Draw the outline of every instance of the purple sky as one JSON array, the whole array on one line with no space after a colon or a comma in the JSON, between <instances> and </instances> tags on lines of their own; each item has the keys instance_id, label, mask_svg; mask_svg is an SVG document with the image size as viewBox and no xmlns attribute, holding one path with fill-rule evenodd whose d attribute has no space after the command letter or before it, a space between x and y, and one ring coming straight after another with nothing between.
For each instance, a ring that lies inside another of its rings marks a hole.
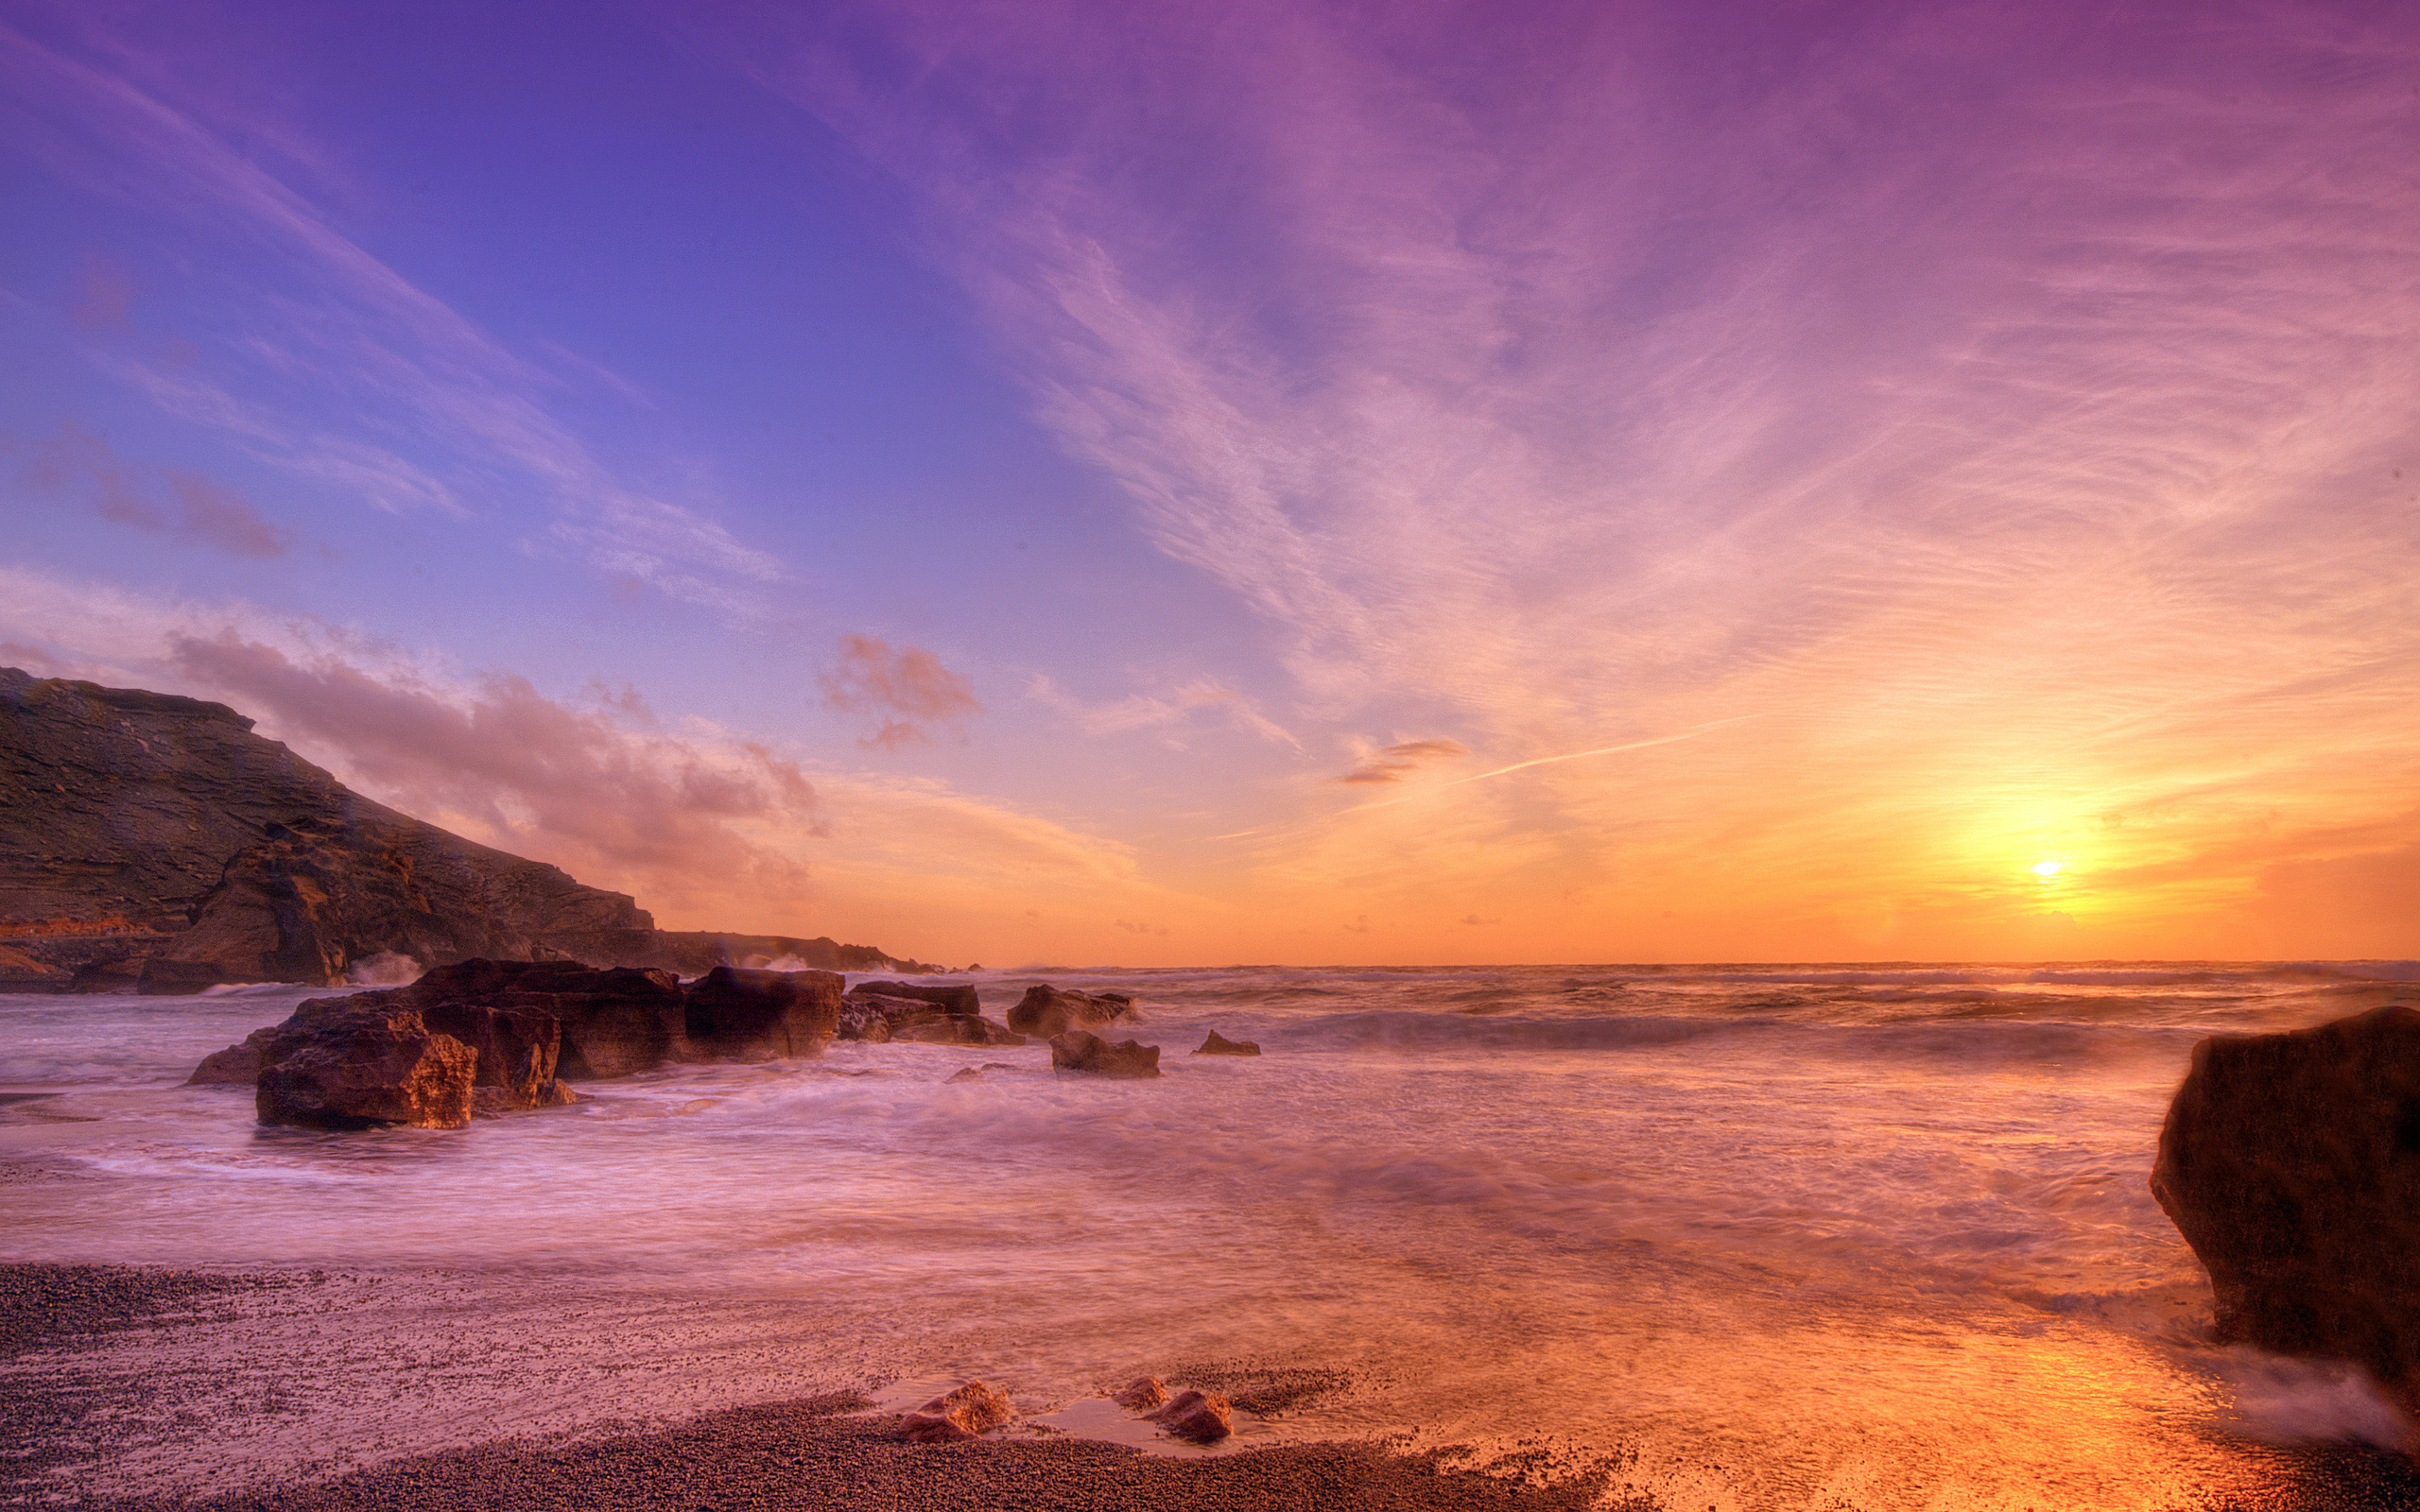
<instances>
[{"instance_id":1,"label":"purple sky","mask_svg":"<svg viewBox=\"0 0 2420 1512\"><path fill-rule=\"evenodd\" d=\"M952 962L2420 954L2420 12L2394 6L382 6L0 5L0 494L14 548L0 565L0 662L223 698L375 797L628 891L674 924L836 934Z\"/></svg>"}]
</instances>

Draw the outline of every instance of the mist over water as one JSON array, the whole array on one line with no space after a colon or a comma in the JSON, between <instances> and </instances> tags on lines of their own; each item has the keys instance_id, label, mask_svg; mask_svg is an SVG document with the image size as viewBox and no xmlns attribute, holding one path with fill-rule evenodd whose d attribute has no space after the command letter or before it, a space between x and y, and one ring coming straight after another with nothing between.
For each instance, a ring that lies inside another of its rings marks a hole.
<instances>
[{"instance_id":1,"label":"mist over water","mask_svg":"<svg viewBox=\"0 0 2420 1512\"><path fill-rule=\"evenodd\" d=\"M332 1266L444 1280L530 1310L553 1294L678 1307L700 1343L690 1377L660 1362L616 1389L613 1329L570 1329L551 1344L558 1371L594 1378L579 1409L598 1418L649 1417L676 1376L686 1402L775 1392L810 1319L847 1320L892 1374L986 1373L1044 1412L1133 1373L1239 1358L1351 1372L1351 1388L1245 1437L1392 1432L1487 1452L1547 1434L1670 1507L2191 1506L2275 1490L2281 1444L2389 1434L2392 1424L2359 1382L2207 1346L2207 1285L2146 1189L2162 1112L2198 1038L2319 1022L2400 997L2411 966L2183 964L2038 967L1047 971L1055 984L1134 993L1167 1075L1149 1083L1053 1076L1046 1050L838 1043L821 1060L691 1068L590 1085L579 1107L439 1131L327 1134L255 1127L249 1089L178 1087L195 1062L314 993L253 988L199 999L0 997L0 1092L49 1094L0 1107L0 1160L12 1163L0 1256L218 1266ZM1188 1057L1209 1029L1265 1047L1259 1059ZM994 1017L1037 975L981 974Z\"/></svg>"}]
</instances>

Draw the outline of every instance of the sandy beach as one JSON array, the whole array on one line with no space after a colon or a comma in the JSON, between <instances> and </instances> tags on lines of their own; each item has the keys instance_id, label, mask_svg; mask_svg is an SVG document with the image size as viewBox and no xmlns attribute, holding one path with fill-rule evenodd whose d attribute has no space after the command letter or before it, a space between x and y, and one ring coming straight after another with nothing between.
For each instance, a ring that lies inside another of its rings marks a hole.
<instances>
[{"instance_id":1,"label":"sandy beach","mask_svg":"<svg viewBox=\"0 0 2420 1512\"><path fill-rule=\"evenodd\" d=\"M347 1307L345 1279L320 1274L211 1274L144 1267L15 1264L0 1266L0 1411L16 1429L0 1471L0 1496L12 1504L71 1508L753 1507L839 1508L1484 1508L1518 1512L1653 1503L1607 1495L1608 1471L1582 1469L1543 1444L1528 1456L1501 1456L1482 1474L1436 1452L1404 1456L1372 1445L1302 1442L1222 1456L1169 1457L1067 1435L921 1447L901 1438L897 1418L854 1391L723 1409L633 1432L596 1423L582 1431L514 1435L509 1415L486 1416L465 1430L472 1442L433 1453L406 1454L333 1476L238 1419L308 1415L302 1395L330 1386L325 1363L298 1358L277 1369L260 1354L264 1324L301 1342L307 1323ZM400 1380L425 1372L429 1333L384 1340ZM1282 1381L1241 1398L1274 1414L1305 1387ZM197 1368L190 1346L214 1335L238 1340L211 1368Z\"/></svg>"}]
</instances>

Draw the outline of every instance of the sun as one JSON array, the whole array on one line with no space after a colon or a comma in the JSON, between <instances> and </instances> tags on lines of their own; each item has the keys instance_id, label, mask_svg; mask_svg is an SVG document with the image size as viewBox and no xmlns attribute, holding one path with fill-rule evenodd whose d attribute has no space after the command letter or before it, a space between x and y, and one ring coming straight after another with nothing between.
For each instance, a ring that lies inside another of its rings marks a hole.
<instances>
[{"instance_id":1,"label":"sun","mask_svg":"<svg viewBox=\"0 0 2420 1512\"><path fill-rule=\"evenodd\" d=\"M2037 878L2048 881L2057 876L2066 864L2063 861L2054 859L2038 862L2031 867L2031 870Z\"/></svg>"}]
</instances>

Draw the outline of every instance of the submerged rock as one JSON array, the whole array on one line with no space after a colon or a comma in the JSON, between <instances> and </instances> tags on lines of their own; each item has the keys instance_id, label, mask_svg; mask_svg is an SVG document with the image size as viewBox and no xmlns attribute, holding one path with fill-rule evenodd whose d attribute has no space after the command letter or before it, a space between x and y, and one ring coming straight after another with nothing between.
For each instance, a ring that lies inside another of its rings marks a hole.
<instances>
[{"instance_id":1,"label":"submerged rock","mask_svg":"<svg viewBox=\"0 0 2420 1512\"><path fill-rule=\"evenodd\" d=\"M2360 1363L2410 1409L2420 1405L2420 1010L2394 1005L2312 1028L2279 1035L2219 1035L2199 1043L2162 1129L2151 1191L2210 1274L2220 1338L2287 1355L2333 1357Z\"/></svg>"},{"instance_id":2,"label":"submerged rock","mask_svg":"<svg viewBox=\"0 0 2420 1512\"><path fill-rule=\"evenodd\" d=\"M1114 1043L1082 1030L1070 1030L1050 1039L1053 1069L1107 1076L1141 1078L1159 1076L1159 1048L1130 1040Z\"/></svg>"},{"instance_id":3,"label":"submerged rock","mask_svg":"<svg viewBox=\"0 0 2420 1512\"><path fill-rule=\"evenodd\" d=\"M1140 1411L1160 1407L1167 1401L1168 1396L1163 1383L1156 1377L1144 1375L1110 1397L1115 1404L1131 1411Z\"/></svg>"},{"instance_id":4,"label":"submerged rock","mask_svg":"<svg viewBox=\"0 0 2420 1512\"><path fill-rule=\"evenodd\" d=\"M1014 1417L1013 1407L1006 1394L978 1380L966 1382L945 1394L932 1399L902 1419L903 1435L914 1443L950 1442L972 1438L985 1431L1005 1424Z\"/></svg>"},{"instance_id":5,"label":"submerged rock","mask_svg":"<svg viewBox=\"0 0 2420 1512\"><path fill-rule=\"evenodd\" d=\"M302 1007L322 1009L306 1023L283 1025L268 1048L273 1059L259 1072L255 1104L260 1123L338 1129L401 1125L435 1128L458 1128L469 1123L479 1056L455 1037L430 1031L419 1012L389 1003L355 1005L347 1000L319 1000Z\"/></svg>"},{"instance_id":6,"label":"submerged rock","mask_svg":"<svg viewBox=\"0 0 2420 1512\"><path fill-rule=\"evenodd\" d=\"M243 1041L205 1057L189 1077L186 1085L251 1085L257 1082L268 1042L278 1033L279 1026L270 1026L253 1031Z\"/></svg>"},{"instance_id":7,"label":"submerged rock","mask_svg":"<svg viewBox=\"0 0 2420 1512\"><path fill-rule=\"evenodd\" d=\"M1146 1420L1157 1422L1173 1435L1201 1444L1214 1443L1233 1435L1232 1407L1225 1398L1189 1389L1177 1395L1158 1410L1145 1415Z\"/></svg>"},{"instance_id":8,"label":"submerged rock","mask_svg":"<svg viewBox=\"0 0 2420 1512\"><path fill-rule=\"evenodd\" d=\"M1118 993L1088 993L1060 989L1044 983L1028 988L1018 1004L1010 1010L1005 1022L1011 1031L1048 1039L1074 1029L1087 1029L1120 1022L1140 1022L1131 996Z\"/></svg>"},{"instance_id":9,"label":"submerged rock","mask_svg":"<svg viewBox=\"0 0 2420 1512\"><path fill-rule=\"evenodd\" d=\"M1257 1042L1228 1040L1214 1030L1209 1032L1202 1044L1191 1054L1198 1055L1211 1055L1256 1057L1262 1054Z\"/></svg>"}]
</instances>

